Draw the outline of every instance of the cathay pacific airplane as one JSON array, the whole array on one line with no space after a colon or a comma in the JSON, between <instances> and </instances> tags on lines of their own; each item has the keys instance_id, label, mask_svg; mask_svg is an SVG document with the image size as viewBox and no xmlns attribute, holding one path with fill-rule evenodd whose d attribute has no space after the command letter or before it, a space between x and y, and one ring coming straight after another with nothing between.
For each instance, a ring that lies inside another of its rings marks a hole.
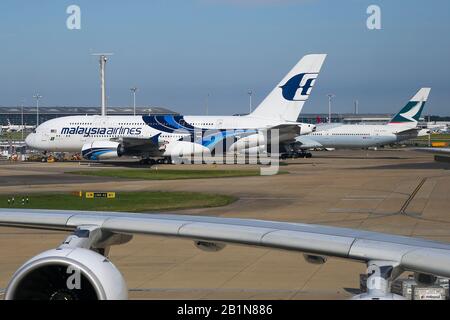
<instances>
[{"instance_id":1,"label":"cathay pacific airplane","mask_svg":"<svg viewBox=\"0 0 450 320\"><path fill-rule=\"evenodd\" d=\"M431 88L421 88L407 104L386 125L323 125L321 130L318 126L316 131L304 136L300 136L296 138L295 147L300 149L319 148L364 148L390 144L406 140L427 134L429 130L418 127L418 122L429 94Z\"/></svg>"},{"instance_id":2,"label":"cathay pacific airplane","mask_svg":"<svg viewBox=\"0 0 450 320\"><path fill-rule=\"evenodd\" d=\"M12 132L20 132L24 130L33 129L35 128L35 126L27 125L15 125L11 124L10 120L8 118L8 124L7 126L3 126L2 129L9 133Z\"/></svg>"},{"instance_id":3,"label":"cathay pacific airplane","mask_svg":"<svg viewBox=\"0 0 450 320\"><path fill-rule=\"evenodd\" d=\"M42 124L26 138L26 143L30 148L54 152L81 152L84 158L90 160L99 160L115 158L125 155L141 157L145 161L153 162L156 157L168 164L174 156L199 154L204 155L214 154L218 149L227 151L253 147L262 143L263 131L269 129L277 129L280 143L292 143L298 135L310 133L315 130L315 125L298 123L297 119L312 90L326 56L325 54L311 54L303 57L251 114L244 116L185 116L163 115L135 116L70 116L50 120Z\"/></svg>"}]
</instances>

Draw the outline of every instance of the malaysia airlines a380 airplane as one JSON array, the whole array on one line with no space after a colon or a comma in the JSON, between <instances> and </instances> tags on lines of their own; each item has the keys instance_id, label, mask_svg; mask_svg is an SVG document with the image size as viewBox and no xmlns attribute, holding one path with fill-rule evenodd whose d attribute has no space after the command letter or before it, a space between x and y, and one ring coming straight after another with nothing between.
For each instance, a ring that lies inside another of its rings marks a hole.
<instances>
[{"instance_id":1,"label":"malaysia airlines a380 airplane","mask_svg":"<svg viewBox=\"0 0 450 320\"><path fill-rule=\"evenodd\" d=\"M293 143L296 136L313 132L316 126L310 124L298 123L297 119L311 92L327 54L311 54L303 57L251 114L244 116L195 116L161 115L135 116L70 116L50 120L42 124L26 138L26 144L33 149L55 152L81 152L84 158L90 160L99 160L115 158L125 155L130 156L138 156L144 159L162 158L168 164L174 156L199 154L204 155L211 155L218 149L226 151L249 148L263 144L261 130L278 129L280 143Z\"/></svg>"}]
</instances>

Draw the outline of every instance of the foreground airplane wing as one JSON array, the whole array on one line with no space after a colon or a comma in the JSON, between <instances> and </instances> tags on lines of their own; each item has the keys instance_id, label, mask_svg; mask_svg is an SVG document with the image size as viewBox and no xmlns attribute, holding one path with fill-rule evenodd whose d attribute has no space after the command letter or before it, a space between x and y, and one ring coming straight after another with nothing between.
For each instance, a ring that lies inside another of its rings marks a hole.
<instances>
[{"instance_id":1,"label":"foreground airplane wing","mask_svg":"<svg viewBox=\"0 0 450 320\"><path fill-rule=\"evenodd\" d=\"M368 294L357 296L361 298L394 298L389 292L389 283L404 271L411 271L423 275L450 277L450 244L422 239L344 228L308 224L231 218L162 214L147 214L53 210L36 210L0 209L0 226L20 227L46 229L75 230L74 234L65 241L62 247L91 249L102 247L100 243L117 244L124 243L107 240L118 234L123 236L138 234L168 236L195 240L197 247L211 251L217 251L223 247L223 243L230 243L296 251L307 253L306 257L309 262L325 262L327 256L354 260L368 264ZM101 237L94 231L101 231ZM26 264L21 270L26 269ZM11 285L14 289L18 286ZM12 292L9 297L13 297Z\"/></svg>"},{"instance_id":2,"label":"foreground airplane wing","mask_svg":"<svg viewBox=\"0 0 450 320\"><path fill-rule=\"evenodd\" d=\"M436 148L430 147L428 148L416 148L414 149L415 151L426 152L437 154L450 155L450 148Z\"/></svg>"}]
</instances>

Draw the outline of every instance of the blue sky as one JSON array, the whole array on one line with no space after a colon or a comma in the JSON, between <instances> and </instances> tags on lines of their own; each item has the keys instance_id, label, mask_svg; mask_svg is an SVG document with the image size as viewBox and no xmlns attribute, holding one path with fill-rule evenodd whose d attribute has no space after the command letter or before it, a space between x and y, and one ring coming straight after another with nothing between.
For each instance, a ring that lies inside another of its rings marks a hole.
<instances>
[{"instance_id":1,"label":"blue sky","mask_svg":"<svg viewBox=\"0 0 450 320\"><path fill-rule=\"evenodd\" d=\"M422 86L432 86L431 95L425 113L450 115L450 0L419 1L343 0L179 0L125 1L1 0L0 5L0 71L1 75L0 106L18 105L23 98L31 105L33 92L38 91L43 95L42 105L99 105L98 61L89 54L95 52L114 52L107 66L107 80L109 104L114 106L131 104L130 86L140 87L137 97L138 105L152 105L165 106L185 114L204 114L205 98L209 92L209 114L231 114L248 111L248 88L255 92L254 105L260 102L298 60L306 53L329 53L312 95L302 112L308 113L327 112L327 92L336 94L333 110L337 112L352 112L354 98L359 100L360 112L394 113ZM382 30L368 30L366 26L366 9L371 3L381 6ZM67 30L66 25L66 8L73 3L81 7L81 30Z\"/></svg>"}]
</instances>

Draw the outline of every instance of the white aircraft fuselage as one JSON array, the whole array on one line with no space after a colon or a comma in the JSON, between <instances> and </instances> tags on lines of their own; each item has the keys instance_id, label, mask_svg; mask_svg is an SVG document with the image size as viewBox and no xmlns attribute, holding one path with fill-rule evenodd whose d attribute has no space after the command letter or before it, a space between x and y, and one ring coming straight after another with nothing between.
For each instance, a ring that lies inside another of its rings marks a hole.
<instances>
[{"instance_id":1,"label":"white aircraft fuselage","mask_svg":"<svg viewBox=\"0 0 450 320\"><path fill-rule=\"evenodd\" d=\"M192 116L170 115L120 116L72 116L53 119L42 124L25 139L29 147L40 150L53 151L81 152L85 159L96 160L119 157L123 155L140 156L146 159L154 157L180 157L184 155L200 154L205 155L223 153L234 150L250 148L267 142L261 140L265 130L278 130L278 143L288 142L292 143L297 135L311 133L315 129L315 125L298 123L297 119L312 90L326 56L325 54L311 54L303 57L278 84L251 114L244 116ZM276 134L270 137L271 146L276 138Z\"/></svg>"},{"instance_id":2,"label":"white aircraft fuselage","mask_svg":"<svg viewBox=\"0 0 450 320\"><path fill-rule=\"evenodd\" d=\"M390 125L339 125L328 129L322 130L319 127L318 131L311 133L305 136L301 136L296 139L299 142L303 142L305 147L315 148L313 147L336 148L365 148L391 144L418 137L426 134L428 130L421 130L415 131L411 130L405 131L405 126L392 124Z\"/></svg>"},{"instance_id":3,"label":"white aircraft fuselage","mask_svg":"<svg viewBox=\"0 0 450 320\"><path fill-rule=\"evenodd\" d=\"M91 116L70 116L50 120L42 124L31 134L26 139L27 145L35 149L56 152L80 152L84 145L91 143L107 142L124 138L145 139L156 139L154 142L163 147L161 156L169 156L172 148L180 141L188 141L192 135L199 134L215 137L215 141L219 143L218 134L222 140L225 135L233 136L236 141L244 137L253 137L256 145L259 130L272 128L282 124L298 125L301 133L306 134L311 132L315 129L315 125L260 118L249 116L185 116L163 115L139 116L106 116L95 115ZM214 141L200 139L203 148L211 147Z\"/></svg>"},{"instance_id":4,"label":"white aircraft fuselage","mask_svg":"<svg viewBox=\"0 0 450 320\"><path fill-rule=\"evenodd\" d=\"M418 128L418 123L426 101L427 101L431 88L421 88L409 101L387 124L381 125L366 125L362 124L358 125L328 124L318 125L317 130L306 136L300 136L295 139L300 149L315 148L365 148L391 144L414 138L428 134L430 130Z\"/></svg>"}]
</instances>

